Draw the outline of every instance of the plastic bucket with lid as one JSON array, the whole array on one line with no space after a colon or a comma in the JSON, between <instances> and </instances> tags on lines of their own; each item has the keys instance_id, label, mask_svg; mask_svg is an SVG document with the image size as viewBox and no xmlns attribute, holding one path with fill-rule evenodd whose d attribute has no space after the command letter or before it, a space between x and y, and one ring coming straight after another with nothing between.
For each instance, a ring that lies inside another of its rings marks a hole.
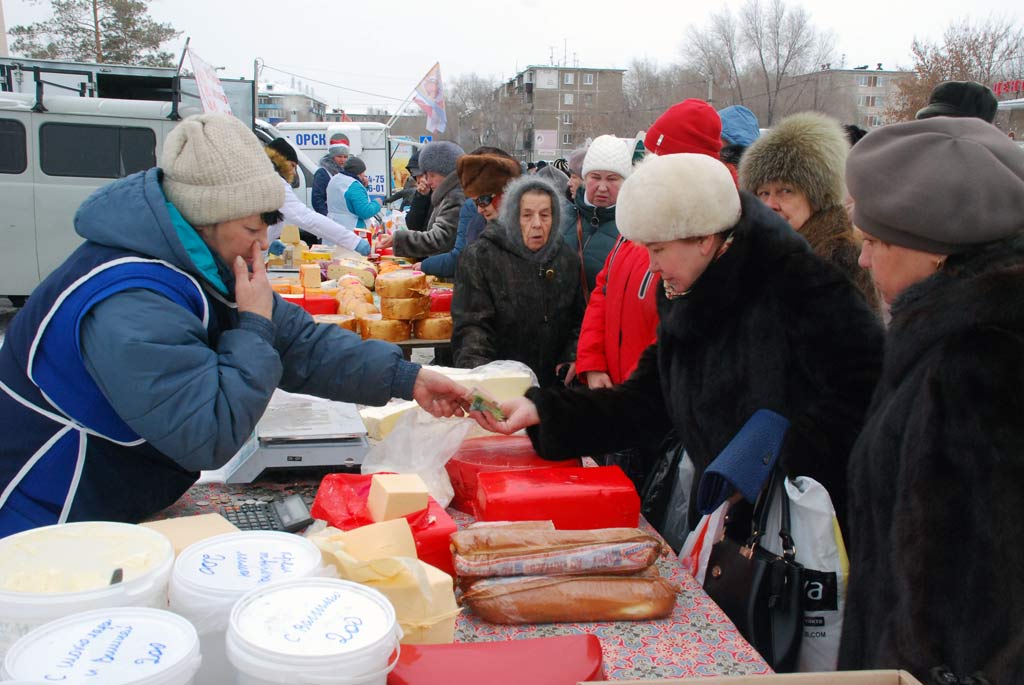
<instances>
[{"instance_id":1,"label":"plastic bucket with lid","mask_svg":"<svg viewBox=\"0 0 1024 685\"><path fill-rule=\"evenodd\" d=\"M97 608L131 606L166 608L168 582L174 559L174 550L169 540L162 534L141 526L110 522L81 522L37 528L0 539L0 658L17 639L37 626L68 615ZM121 581L111 584L117 569L121 569Z\"/></svg>"},{"instance_id":2,"label":"plastic bucket with lid","mask_svg":"<svg viewBox=\"0 0 1024 685\"><path fill-rule=\"evenodd\" d=\"M227 655L237 672L237 685L267 685L299 682L311 685L385 685L388 673L397 662L402 634L392 606L385 596L376 590L350 581L321 578L279 582L250 592L238 601L232 610L227 637Z\"/></svg>"},{"instance_id":3,"label":"plastic bucket with lid","mask_svg":"<svg viewBox=\"0 0 1024 685\"><path fill-rule=\"evenodd\" d=\"M107 685L191 685L201 662L198 637L194 627L186 619L164 610L134 607L115 607L74 614L38 627L17 641L4 658L3 672L4 678L31 681L95 682Z\"/></svg>"},{"instance_id":4,"label":"plastic bucket with lid","mask_svg":"<svg viewBox=\"0 0 1024 685\"><path fill-rule=\"evenodd\" d=\"M196 678L197 683L212 685L231 682L233 672L227 660L224 641L232 606L245 593L275 581L291 578L304 578L317 575L322 571L320 550L306 538L285 532L240 532L216 536L193 544L182 551L175 562L169 589L170 609L188 619L198 630L203 656L203 664Z\"/></svg>"}]
</instances>

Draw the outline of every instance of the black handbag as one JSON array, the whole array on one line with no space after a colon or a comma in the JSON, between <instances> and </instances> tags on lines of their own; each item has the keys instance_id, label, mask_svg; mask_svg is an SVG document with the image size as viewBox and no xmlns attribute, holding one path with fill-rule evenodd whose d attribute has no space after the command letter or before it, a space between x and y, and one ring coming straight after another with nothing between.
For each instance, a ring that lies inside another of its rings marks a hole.
<instances>
[{"instance_id":1,"label":"black handbag","mask_svg":"<svg viewBox=\"0 0 1024 685\"><path fill-rule=\"evenodd\" d=\"M777 467L772 472L769 482L759 497L753 513L753 529L746 543L741 545L727 537L713 546L708 562L704 589L734 623L739 631L776 672L792 672L796 667L803 627L802 615L803 568L795 559L795 549L790 532L790 510L789 499L784 490L784 476ZM772 502L775 497L781 497L781 523L779 533L784 551L781 556L765 550L759 542L763 536Z\"/></svg>"}]
</instances>

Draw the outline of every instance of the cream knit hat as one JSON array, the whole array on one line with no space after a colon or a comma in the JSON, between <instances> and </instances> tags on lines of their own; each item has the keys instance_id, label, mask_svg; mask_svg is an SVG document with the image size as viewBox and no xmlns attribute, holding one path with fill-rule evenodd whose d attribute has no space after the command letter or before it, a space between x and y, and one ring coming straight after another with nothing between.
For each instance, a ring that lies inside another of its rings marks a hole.
<instances>
[{"instance_id":1,"label":"cream knit hat","mask_svg":"<svg viewBox=\"0 0 1024 685\"><path fill-rule=\"evenodd\" d=\"M741 215L740 197L730 172L725 164L704 154L681 153L662 156L651 155L636 166L636 172L621 185L616 206L616 224L622 236L631 241L644 244L713 235L736 225Z\"/></svg>"},{"instance_id":2,"label":"cream knit hat","mask_svg":"<svg viewBox=\"0 0 1024 685\"><path fill-rule=\"evenodd\" d=\"M234 116L219 113L189 116L177 125L167 136L162 152L161 167L164 174L162 186L166 197L193 227L204 226L280 209L285 202L284 189L280 178L253 132Z\"/></svg>"},{"instance_id":3,"label":"cream knit hat","mask_svg":"<svg viewBox=\"0 0 1024 685\"><path fill-rule=\"evenodd\" d=\"M597 171L614 172L625 178L629 176L632 171L632 149L626 143L611 135L601 135L593 141L587 151L583 161L581 175L585 177L588 172Z\"/></svg>"}]
</instances>

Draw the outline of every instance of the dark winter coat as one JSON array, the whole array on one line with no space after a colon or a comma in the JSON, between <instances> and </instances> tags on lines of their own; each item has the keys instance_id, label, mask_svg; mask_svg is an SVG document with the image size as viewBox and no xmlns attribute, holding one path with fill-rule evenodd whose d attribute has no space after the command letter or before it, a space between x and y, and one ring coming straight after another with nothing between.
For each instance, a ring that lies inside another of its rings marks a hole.
<instances>
[{"instance_id":1,"label":"dark winter coat","mask_svg":"<svg viewBox=\"0 0 1024 685\"><path fill-rule=\"evenodd\" d=\"M406 215L406 225L408 229L418 231L423 230L426 228L431 209L431 194L423 195L417 191L412 198L409 209Z\"/></svg>"},{"instance_id":2,"label":"dark winter coat","mask_svg":"<svg viewBox=\"0 0 1024 685\"><path fill-rule=\"evenodd\" d=\"M328 214L327 197L327 188L332 177L341 172L341 166L340 168L331 155L325 154L319 161L319 167L314 174L311 192L311 199L314 210L326 216Z\"/></svg>"},{"instance_id":3,"label":"dark winter coat","mask_svg":"<svg viewBox=\"0 0 1024 685\"><path fill-rule=\"evenodd\" d=\"M906 290L893 305L883 373L850 463L850 526L856 533L849 548L851 569L839 666L845 669L904 668L926 683L929 669L946 664L961 680L981 670L992 685L1024 684L1024 516L1024 289L1024 238L1016 238L967 255L949 256L942 271Z\"/></svg>"},{"instance_id":4,"label":"dark winter coat","mask_svg":"<svg viewBox=\"0 0 1024 685\"><path fill-rule=\"evenodd\" d=\"M577 339L584 309L582 293L579 284L579 260L557 235L558 201L553 188L543 180L526 175L512 183L505 192L499 220L489 223L479 238L460 255L457 282L452 304L453 324L452 345L455 367L472 368L495 360L508 359L523 362L533 370L542 388L556 384L556 366L574 361ZM519 201L523 193L534 187L550 188L555 209L552 230L547 244L537 253L531 253L525 248L518 223Z\"/></svg>"},{"instance_id":5,"label":"dark winter coat","mask_svg":"<svg viewBox=\"0 0 1024 685\"><path fill-rule=\"evenodd\" d=\"M535 402L542 422L528 430L537 453L548 459L602 453L658 442L674 427L695 466L694 492L705 469L757 409L771 409L792 422L779 457L787 474L812 476L829 490L840 513L845 510L846 464L880 370L882 339L881 325L848 278L815 255L789 225L750 194L742 193L742 214L729 249L706 269L687 295L670 301L659 288L658 305L660 320L657 343L644 353L636 371L625 383L612 389L530 390L527 396ZM663 468L649 491L648 519L660 521L670 490L670 468Z\"/></svg>"},{"instance_id":6,"label":"dark winter coat","mask_svg":"<svg viewBox=\"0 0 1024 685\"><path fill-rule=\"evenodd\" d=\"M604 267L605 261L620 235L615 222L615 206L604 208L593 207L585 202L585 188L581 185L577 192L574 203L568 206L568 210L561 222L561 230L563 238L572 251L578 255L581 251L579 238L582 234L582 244L583 266L586 276L586 291L588 295L595 288L597 275Z\"/></svg>"},{"instance_id":7,"label":"dark winter coat","mask_svg":"<svg viewBox=\"0 0 1024 685\"><path fill-rule=\"evenodd\" d=\"M858 265L860 246L854 235L849 216L844 207L835 205L815 212L801 227L799 233L807 240L815 254L834 264L855 283L873 309L878 310L880 306L879 298L869 272Z\"/></svg>"},{"instance_id":8,"label":"dark winter coat","mask_svg":"<svg viewBox=\"0 0 1024 685\"><path fill-rule=\"evenodd\" d=\"M414 260L421 260L427 257L448 252L454 247L457 235L459 215L466 200L457 172L451 172L431 194L431 211L425 227L422 231L412 230L399 231L394 234L393 251L396 256L407 257Z\"/></svg>"}]
</instances>

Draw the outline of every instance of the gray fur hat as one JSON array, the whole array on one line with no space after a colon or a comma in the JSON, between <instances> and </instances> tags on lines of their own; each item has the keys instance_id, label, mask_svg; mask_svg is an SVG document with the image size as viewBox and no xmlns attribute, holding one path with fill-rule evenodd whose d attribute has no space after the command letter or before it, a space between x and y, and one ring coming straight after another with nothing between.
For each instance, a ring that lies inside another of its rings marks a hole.
<instances>
[{"instance_id":1,"label":"gray fur hat","mask_svg":"<svg viewBox=\"0 0 1024 685\"><path fill-rule=\"evenodd\" d=\"M564 195L568 187L569 180L568 176L556 167L552 165L547 165L536 172L536 176L544 179L548 181L563 195Z\"/></svg>"},{"instance_id":2,"label":"gray fur hat","mask_svg":"<svg viewBox=\"0 0 1024 685\"><path fill-rule=\"evenodd\" d=\"M228 114L211 113L190 116L182 121L167 135L161 155L162 187L167 198L193 227L214 225L223 222L277 210L284 204L285 197L281 179L257 137L237 118Z\"/></svg>"},{"instance_id":3,"label":"gray fur hat","mask_svg":"<svg viewBox=\"0 0 1024 685\"><path fill-rule=\"evenodd\" d=\"M574 174L577 176L582 177L582 168L584 159L589 148L589 146L585 146L572 151L569 155L567 159L569 170L569 175Z\"/></svg>"},{"instance_id":4,"label":"gray fur hat","mask_svg":"<svg viewBox=\"0 0 1024 685\"><path fill-rule=\"evenodd\" d=\"M559 231L562 209L560 197L557 190L550 182L536 175L525 174L509 182L505 189L499 213L498 221L510 243L523 256L532 261L543 263L557 250L561 241ZM546 245L536 252L530 252L523 243L519 219L521 200L524 194L537 191L546 193L551 197L552 217L552 227Z\"/></svg>"},{"instance_id":5,"label":"gray fur hat","mask_svg":"<svg viewBox=\"0 0 1024 685\"><path fill-rule=\"evenodd\" d=\"M1003 132L979 118L940 116L881 127L865 136L851 151L847 169L850 192L855 201L853 221L863 231L885 242L912 249L939 254L956 254L976 246L1024 234L1024 154Z\"/></svg>"},{"instance_id":6,"label":"gray fur hat","mask_svg":"<svg viewBox=\"0 0 1024 685\"><path fill-rule=\"evenodd\" d=\"M456 161L466 153L459 145L449 141L435 141L427 144L420 149L419 158L419 168L422 173L435 172L447 176L456 170Z\"/></svg>"},{"instance_id":7,"label":"gray fur hat","mask_svg":"<svg viewBox=\"0 0 1024 685\"><path fill-rule=\"evenodd\" d=\"M807 197L814 212L834 206L841 206L845 198L845 169L849 146L844 130L838 121L817 112L802 112L785 118L762 135L744 152L739 169L740 188L753 194L763 184L775 181L794 184Z\"/></svg>"},{"instance_id":8,"label":"gray fur hat","mask_svg":"<svg viewBox=\"0 0 1024 685\"><path fill-rule=\"evenodd\" d=\"M358 157L353 156L348 158L342 169L347 172L357 175L364 173L367 168L365 162Z\"/></svg>"}]
</instances>

